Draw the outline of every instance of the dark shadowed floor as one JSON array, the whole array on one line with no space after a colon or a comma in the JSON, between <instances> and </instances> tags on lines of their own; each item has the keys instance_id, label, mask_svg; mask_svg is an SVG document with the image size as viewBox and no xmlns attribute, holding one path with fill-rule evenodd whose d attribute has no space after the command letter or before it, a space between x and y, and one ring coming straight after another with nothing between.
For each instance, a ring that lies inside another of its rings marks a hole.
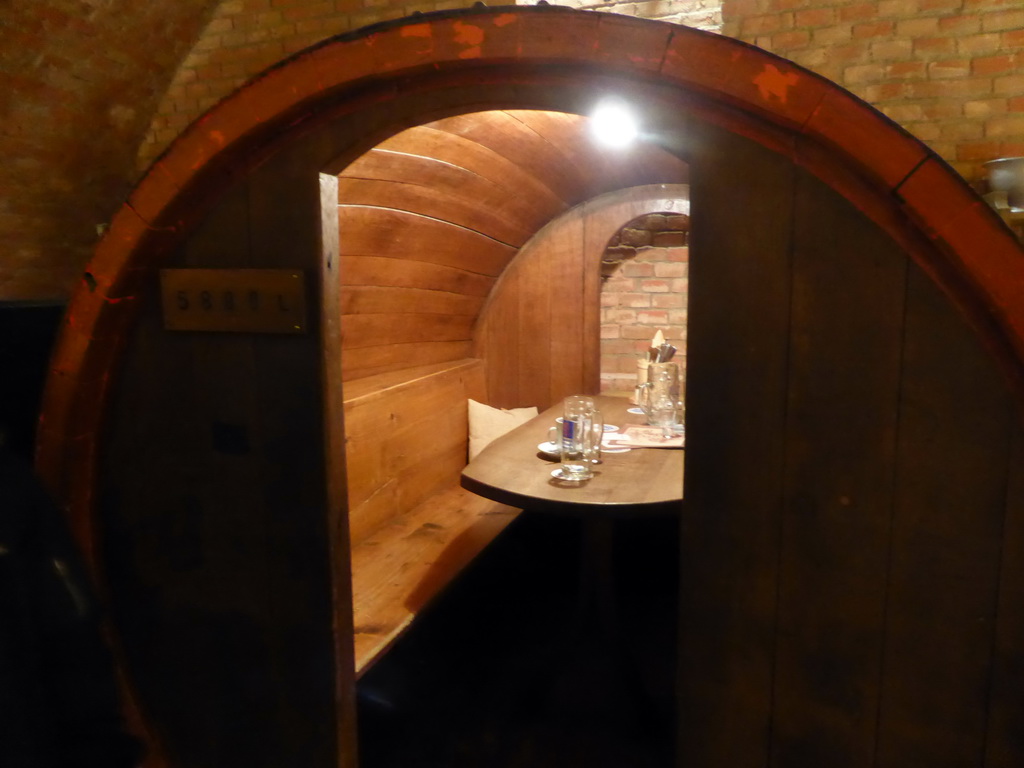
<instances>
[{"instance_id":1,"label":"dark shadowed floor","mask_svg":"<svg viewBox=\"0 0 1024 768\"><path fill-rule=\"evenodd\" d=\"M677 529L673 520L647 520L618 523L614 534L618 616L623 642L617 645L601 628L593 611L577 617L579 523L570 519L524 514L469 568L380 662L363 677L359 687L361 768L545 768L670 768L673 764L673 699L677 572Z\"/></svg>"}]
</instances>

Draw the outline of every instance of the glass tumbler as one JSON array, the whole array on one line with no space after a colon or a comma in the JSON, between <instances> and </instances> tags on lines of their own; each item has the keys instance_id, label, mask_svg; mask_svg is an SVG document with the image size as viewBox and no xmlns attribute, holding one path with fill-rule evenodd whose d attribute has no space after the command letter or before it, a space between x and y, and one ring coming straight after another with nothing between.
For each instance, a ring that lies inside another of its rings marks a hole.
<instances>
[{"instance_id":1,"label":"glass tumbler","mask_svg":"<svg viewBox=\"0 0 1024 768\"><path fill-rule=\"evenodd\" d=\"M584 452L585 460L591 464L601 464L601 444L604 432L604 425L603 418L600 411L595 408L591 411L589 423L586 430Z\"/></svg>"},{"instance_id":2,"label":"glass tumbler","mask_svg":"<svg viewBox=\"0 0 1024 768\"><path fill-rule=\"evenodd\" d=\"M586 457L586 448L594 406L593 399L585 396L570 396L565 399L563 406L562 437L560 449L561 465L559 474L562 479L573 480L582 480L592 478L592 471Z\"/></svg>"}]
</instances>

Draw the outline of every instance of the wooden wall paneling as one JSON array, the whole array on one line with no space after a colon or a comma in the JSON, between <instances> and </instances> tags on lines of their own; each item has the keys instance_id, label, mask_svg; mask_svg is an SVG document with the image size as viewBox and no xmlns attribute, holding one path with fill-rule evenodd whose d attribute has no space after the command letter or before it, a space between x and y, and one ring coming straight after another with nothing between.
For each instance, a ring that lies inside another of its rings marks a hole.
<instances>
[{"instance_id":1,"label":"wooden wall paneling","mask_svg":"<svg viewBox=\"0 0 1024 768\"><path fill-rule=\"evenodd\" d=\"M677 764L724 768L758 768L767 764L771 714L775 635L778 543L781 514L794 171L789 162L751 142L693 124L691 166L691 245L688 343L686 483L680 545ZM743 184L721 182L725 178L743 178Z\"/></svg>"},{"instance_id":2,"label":"wooden wall paneling","mask_svg":"<svg viewBox=\"0 0 1024 768\"><path fill-rule=\"evenodd\" d=\"M629 220L619 221L618 207L614 207L604 216L596 214L585 218L581 252L582 287L583 351L581 377L585 391L600 392L601 360L601 293L602 289L601 262L611 237L607 231L618 232Z\"/></svg>"},{"instance_id":3,"label":"wooden wall paneling","mask_svg":"<svg viewBox=\"0 0 1024 768\"><path fill-rule=\"evenodd\" d=\"M346 552L332 545L329 536L320 324L322 253L319 171L337 154L344 137L332 131L321 131L273 156L249 174L249 248L252 266L303 269L306 279L309 332L303 335L284 337L267 335L254 337L255 371L247 385L255 393L259 409L253 416L252 459L261 468L260 490L266 506L266 529L272 554L261 566L270 584L265 596L272 619L265 633L270 650L267 669L280 712L276 722L284 735L285 754L272 757L279 764L293 759L311 765L336 764L338 741L354 741L354 698L338 683L338 675L350 675L345 659L335 659L334 632L351 634L350 604L335 606L334 574L347 571Z\"/></svg>"},{"instance_id":4,"label":"wooden wall paneling","mask_svg":"<svg viewBox=\"0 0 1024 768\"><path fill-rule=\"evenodd\" d=\"M340 277L342 286L390 286L442 291L477 297L486 297L494 284L496 278L460 269L418 261L377 256L362 256L347 254L342 259Z\"/></svg>"},{"instance_id":5,"label":"wooden wall paneling","mask_svg":"<svg viewBox=\"0 0 1024 768\"><path fill-rule=\"evenodd\" d=\"M519 166L517 162L471 140L428 126L420 126L396 135L379 145L383 149L433 157L471 170L498 183L510 192L516 192L516 204L533 213L530 217L535 221L547 221L556 213L568 207L567 201L560 200L543 181Z\"/></svg>"},{"instance_id":6,"label":"wooden wall paneling","mask_svg":"<svg viewBox=\"0 0 1024 768\"><path fill-rule=\"evenodd\" d=\"M347 348L343 349L342 375L346 382L391 371L413 367L463 359L473 354L473 342L469 340L457 340L453 341L434 341L401 343L351 349Z\"/></svg>"},{"instance_id":7,"label":"wooden wall paneling","mask_svg":"<svg viewBox=\"0 0 1024 768\"><path fill-rule=\"evenodd\" d=\"M1021 414L1017 412L1011 416L1011 444L1009 453L1006 510L999 564L999 581L995 616L992 625L993 640L987 708L988 712L985 751L982 764L988 768L1015 768L1024 762L1024 671L1024 580L1024 429L1021 424Z\"/></svg>"},{"instance_id":8,"label":"wooden wall paneling","mask_svg":"<svg viewBox=\"0 0 1024 768\"><path fill-rule=\"evenodd\" d=\"M494 277L500 274L515 253L515 249L475 231L456 226L448 222L392 209L368 208L341 204L339 208L340 246L342 255L384 256L438 264Z\"/></svg>"},{"instance_id":9,"label":"wooden wall paneling","mask_svg":"<svg viewBox=\"0 0 1024 768\"><path fill-rule=\"evenodd\" d=\"M450 409L430 415L392 433L378 444L368 446L353 442L349 442L350 471L353 475L369 465L374 458L381 460L380 473L374 476L377 484L367 496L365 489L353 489L365 495L365 500L351 500L349 522L352 543L358 544L389 520L410 510L445 487L453 487L466 463L466 430L457 431L460 422L459 413L466 411L464 400L456 412ZM427 445L432 430L436 430L433 444ZM413 453L411 449L425 447L421 454ZM403 442L403 437L411 435L415 440Z\"/></svg>"},{"instance_id":10,"label":"wooden wall paneling","mask_svg":"<svg viewBox=\"0 0 1024 768\"><path fill-rule=\"evenodd\" d=\"M576 209L540 231L535 241L538 249L533 259L549 262L549 279L548 287L551 323L551 339L547 364L550 368L549 387L542 409L571 394L596 394L598 390L583 379L584 361L587 356L587 340L584 334L584 296L583 209Z\"/></svg>"},{"instance_id":11,"label":"wooden wall paneling","mask_svg":"<svg viewBox=\"0 0 1024 768\"><path fill-rule=\"evenodd\" d=\"M889 580L877 765L980 765L985 743L987 699L999 583L999 567L1006 506L1007 458L1014 414L1002 376L974 334L936 286L916 267L910 268L899 427L898 470ZM1024 752L1017 752L1018 765L1024 758Z\"/></svg>"},{"instance_id":12,"label":"wooden wall paneling","mask_svg":"<svg viewBox=\"0 0 1024 768\"><path fill-rule=\"evenodd\" d=\"M340 177L341 200L346 203L372 207L390 207L425 216L447 220L462 227L482 232L499 241L515 247L520 246L532 233L509 216L507 208L499 202L489 205L480 197L453 194L436 186L430 174L431 167L400 182Z\"/></svg>"},{"instance_id":13,"label":"wooden wall paneling","mask_svg":"<svg viewBox=\"0 0 1024 768\"><path fill-rule=\"evenodd\" d=\"M437 342L470 340L475 318L471 316L416 313L389 313L385 314L355 314L343 316L343 343L346 350L359 348Z\"/></svg>"},{"instance_id":14,"label":"wooden wall paneling","mask_svg":"<svg viewBox=\"0 0 1024 768\"><path fill-rule=\"evenodd\" d=\"M505 178L492 179L485 175L486 168L465 167L428 156L391 151L378 147L364 154L343 171L342 178L347 182L366 179L403 183L429 184L429 188L452 199L500 213L506 222L506 226L517 232L523 241L535 232L539 222L545 221L552 213L551 209L536 206L536 201L517 195L511 195Z\"/></svg>"},{"instance_id":15,"label":"wooden wall paneling","mask_svg":"<svg viewBox=\"0 0 1024 768\"><path fill-rule=\"evenodd\" d=\"M265 671L266 637L257 629L269 622L260 596L268 585L250 569L268 557L263 500L259 492L259 469L242 455L243 433L257 407L246 386L254 371L252 340L242 335L173 333L163 330L155 274L144 310L125 354L127 363L116 388L101 498L104 553L112 597L133 682L137 683L142 712L157 724L158 737L169 754L184 765L200 765L215 756L239 755L259 766L262 754L281 752L281 734L274 726L277 698L262 689L241 701L234 691L242 679L253 679ZM246 263L245 251L237 246L248 224L247 189L242 185L231 192L169 266L240 266ZM214 670L195 664L197 654L216 664ZM258 728L265 738L252 740L250 730Z\"/></svg>"},{"instance_id":16,"label":"wooden wall paneling","mask_svg":"<svg viewBox=\"0 0 1024 768\"><path fill-rule=\"evenodd\" d=\"M540 181L566 208L578 202L577 197L581 188L581 169L566 162L566 157L542 137L548 130L540 132L502 111L494 110L481 113L473 113L456 116L440 121L431 126L473 141L512 161L522 170ZM552 120L552 112L539 112L537 116ZM586 165L582 172L589 172L590 168ZM576 133L585 142L586 137ZM584 120L577 117L577 124Z\"/></svg>"},{"instance_id":17,"label":"wooden wall paneling","mask_svg":"<svg viewBox=\"0 0 1024 768\"><path fill-rule=\"evenodd\" d=\"M826 763L837 768L873 765L879 702L879 683L895 466L895 446L907 259L891 240L837 194L807 173L799 174L794 226L792 317L786 431L786 506L780 555L778 636L772 759L779 767Z\"/></svg>"},{"instance_id":18,"label":"wooden wall paneling","mask_svg":"<svg viewBox=\"0 0 1024 768\"><path fill-rule=\"evenodd\" d=\"M446 367L436 366L429 373L413 375L411 379L347 401L346 406L347 459L349 467L352 541L357 544L388 517L407 511L443 487L455 486L466 459L468 427L466 397L479 389L483 366L478 360ZM386 377L374 377L383 384Z\"/></svg>"},{"instance_id":19,"label":"wooden wall paneling","mask_svg":"<svg viewBox=\"0 0 1024 768\"><path fill-rule=\"evenodd\" d=\"M574 202L578 203L607 191L624 188L633 185L628 162L622 163L621 154L596 145L588 131L588 119L579 115L561 112L545 112L522 110L513 110L511 115L543 137L564 159L562 164L572 168L580 180L580 194ZM647 179L652 181L661 179Z\"/></svg>"},{"instance_id":20,"label":"wooden wall paneling","mask_svg":"<svg viewBox=\"0 0 1024 768\"><path fill-rule=\"evenodd\" d=\"M148 746L161 763L164 759L181 760L190 738L199 738L201 751L213 739L207 728L193 729L190 719L217 705L217 691L192 708L188 706L195 691L181 695L195 676L175 648L196 645L195 634L207 637L208 625L193 627L192 635L180 608L192 586L172 577L179 571L203 566L205 537L212 537L211 546L217 546L218 521L230 526L229 515L202 522L194 495L183 492L202 458L188 451L206 443L208 426L186 392L154 408L163 387L191 377L193 361L192 349L183 337L168 345L161 323L155 274L143 298L147 298L124 352L112 395L97 483L97 522L102 592L110 611L118 657L148 734ZM199 604L219 608L219 598L229 596L230 589L199 590ZM243 559L254 538L242 537L220 562L238 553ZM172 462L167 460L169 450L181 457Z\"/></svg>"},{"instance_id":21,"label":"wooden wall paneling","mask_svg":"<svg viewBox=\"0 0 1024 768\"><path fill-rule=\"evenodd\" d=\"M506 408L523 406L518 397L518 356L510 353L519 348L520 306L518 298L519 292L519 270L517 262L513 261L495 286L490 299L478 321L474 342L474 355L486 361L487 403L492 406Z\"/></svg>"},{"instance_id":22,"label":"wooden wall paneling","mask_svg":"<svg viewBox=\"0 0 1024 768\"><path fill-rule=\"evenodd\" d=\"M551 346L553 335L558 333L558 329L552 327L554 320L553 305L563 302L573 302L572 287L561 285L556 272L561 253L557 253L555 248L545 258L521 264L519 269L518 292L520 327L518 333L518 347L514 352L517 358L517 385L519 402L526 406L534 405L543 410L549 403L552 370L565 362L553 358Z\"/></svg>"},{"instance_id":23,"label":"wooden wall paneling","mask_svg":"<svg viewBox=\"0 0 1024 768\"><path fill-rule=\"evenodd\" d=\"M333 639L335 670L334 688L336 706L334 716L339 768L355 765L357 752L353 681L356 664L354 632L347 632L349 622L344 617L353 615L352 566L345 452L345 424L342 364L341 296L339 231L337 225L338 181L334 174L319 172L318 177L320 196L319 205L321 258L319 271L321 291L320 324L320 362L323 402L324 455L326 487L326 532L330 562L330 584L331 600L335 617Z\"/></svg>"},{"instance_id":24,"label":"wooden wall paneling","mask_svg":"<svg viewBox=\"0 0 1024 768\"><path fill-rule=\"evenodd\" d=\"M475 317L484 303L484 298L479 296L467 296L457 293L418 288L403 288L387 286L346 286L341 297L339 309L343 315L400 313L405 314L435 314Z\"/></svg>"}]
</instances>

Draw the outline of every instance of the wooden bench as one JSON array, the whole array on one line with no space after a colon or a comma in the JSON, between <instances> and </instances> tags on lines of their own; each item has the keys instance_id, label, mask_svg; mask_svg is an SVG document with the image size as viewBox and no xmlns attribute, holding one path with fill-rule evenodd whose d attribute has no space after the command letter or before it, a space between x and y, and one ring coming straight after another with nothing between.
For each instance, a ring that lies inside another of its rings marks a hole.
<instances>
[{"instance_id":1,"label":"wooden bench","mask_svg":"<svg viewBox=\"0 0 1024 768\"><path fill-rule=\"evenodd\" d=\"M356 673L358 677L383 655L425 606L514 519L520 510L479 497L459 487L459 476L466 463L468 437L467 398L483 400L484 376L482 360L469 359L372 376L345 384L345 422L350 524Z\"/></svg>"}]
</instances>

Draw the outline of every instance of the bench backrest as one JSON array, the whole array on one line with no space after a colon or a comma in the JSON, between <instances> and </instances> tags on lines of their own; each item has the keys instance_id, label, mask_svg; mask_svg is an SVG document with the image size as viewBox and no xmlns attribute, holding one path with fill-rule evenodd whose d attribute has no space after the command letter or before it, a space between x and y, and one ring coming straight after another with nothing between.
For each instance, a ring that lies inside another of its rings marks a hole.
<instances>
[{"instance_id":1,"label":"bench backrest","mask_svg":"<svg viewBox=\"0 0 1024 768\"><path fill-rule=\"evenodd\" d=\"M395 516L405 513L445 487L456 485L467 460L468 427L467 418L467 398L483 400L485 382L483 360L466 359L458 361L393 372L345 383L344 408L351 542L356 544Z\"/></svg>"}]
</instances>

